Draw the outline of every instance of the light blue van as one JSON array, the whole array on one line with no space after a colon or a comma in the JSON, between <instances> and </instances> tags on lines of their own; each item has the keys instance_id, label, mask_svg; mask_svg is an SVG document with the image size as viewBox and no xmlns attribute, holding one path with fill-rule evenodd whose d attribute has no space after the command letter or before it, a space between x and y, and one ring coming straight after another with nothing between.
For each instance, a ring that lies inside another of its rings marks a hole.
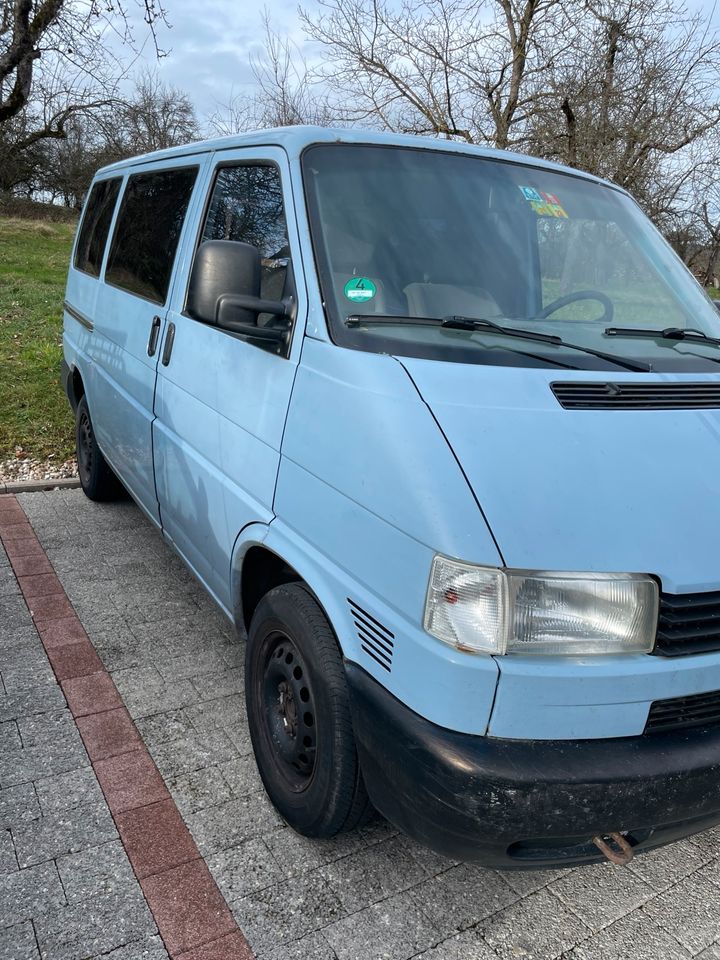
<instances>
[{"instance_id":1,"label":"light blue van","mask_svg":"<svg viewBox=\"0 0 720 960\"><path fill-rule=\"evenodd\" d=\"M86 495L102 501L127 490L247 639L246 698L253 744L266 791L288 824L307 836L326 837L360 823L373 807L421 842L451 857L511 868L586 863L605 857L617 861L720 822L720 317L699 286L626 192L582 173L525 157L435 140L352 131L296 127L198 143L105 167L93 181L77 235L64 305L64 379L76 417L79 471Z\"/></svg>"}]
</instances>

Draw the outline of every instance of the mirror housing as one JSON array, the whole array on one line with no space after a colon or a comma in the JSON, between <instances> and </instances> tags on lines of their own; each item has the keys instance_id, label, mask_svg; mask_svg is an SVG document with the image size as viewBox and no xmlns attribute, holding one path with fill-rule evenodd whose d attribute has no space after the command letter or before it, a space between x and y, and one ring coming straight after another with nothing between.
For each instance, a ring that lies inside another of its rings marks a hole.
<instances>
[{"instance_id":1,"label":"mirror housing","mask_svg":"<svg viewBox=\"0 0 720 960\"><path fill-rule=\"evenodd\" d=\"M259 249L249 244L224 240L204 241L197 249L188 287L187 311L193 318L214 325L218 324L218 304L222 296L230 295L259 299L261 274ZM255 325L258 311L250 309L235 309L232 318L238 322Z\"/></svg>"},{"instance_id":2,"label":"mirror housing","mask_svg":"<svg viewBox=\"0 0 720 960\"><path fill-rule=\"evenodd\" d=\"M289 317L292 305L291 299L284 301L267 300L260 297L261 275L261 263L260 252L255 246L237 241L214 240L203 242L197 250L189 282L186 311L193 318L257 340L286 344L288 334L287 330L257 325L260 312Z\"/></svg>"}]
</instances>

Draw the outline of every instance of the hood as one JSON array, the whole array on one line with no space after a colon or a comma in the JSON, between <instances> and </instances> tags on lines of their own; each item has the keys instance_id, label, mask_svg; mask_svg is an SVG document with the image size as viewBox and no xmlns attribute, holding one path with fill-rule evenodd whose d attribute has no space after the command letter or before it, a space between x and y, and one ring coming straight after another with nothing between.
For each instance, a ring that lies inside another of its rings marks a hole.
<instances>
[{"instance_id":1,"label":"hood","mask_svg":"<svg viewBox=\"0 0 720 960\"><path fill-rule=\"evenodd\" d=\"M658 575L667 592L689 592L720 589L720 409L563 409L550 387L553 382L647 383L649 379L639 374L464 365L399 357L445 435L463 469L488 522L507 566L530 569L648 573ZM654 383L720 383L718 374L655 375Z\"/></svg>"}]
</instances>

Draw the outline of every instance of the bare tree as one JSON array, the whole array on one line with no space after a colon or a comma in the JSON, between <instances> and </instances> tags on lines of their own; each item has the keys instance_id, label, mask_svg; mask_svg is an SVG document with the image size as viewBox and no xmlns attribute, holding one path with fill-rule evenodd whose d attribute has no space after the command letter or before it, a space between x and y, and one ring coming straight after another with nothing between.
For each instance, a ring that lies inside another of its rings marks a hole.
<instances>
[{"instance_id":1,"label":"bare tree","mask_svg":"<svg viewBox=\"0 0 720 960\"><path fill-rule=\"evenodd\" d=\"M710 25L710 12L689 13L682 0L423 0L403 0L399 5L388 0L319 0L320 12L300 11L307 34L329 53L321 72L347 120L404 132L421 133L525 151L587 170L612 180L632 192L702 278L712 277L720 254L720 189L716 187L720 152L720 38Z\"/></svg>"},{"instance_id":2,"label":"bare tree","mask_svg":"<svg viewBox=\"0 0 720 960\"><path fill-rule=\"evenodd\" d=\"M132 93L101 109L73 116L66 125L66 136L61 139L44 140L38 144L32 165L24 170L21 182L53 200L70 207L79 207L94 174L98 167L133 155L172 147L198 138L198 126L193 106L185 93L161 81L156 73L146 70L139 75Z\"/></svg>"},{"instance_id":3,"label":"bare tree","mask_svg":"<svg viewBox=\"0 0 720 960\"><path fill-rule=\"evenodd\" d=\"M521 145L533 100L529 93L562 43L563 8L573 5L555 0L425 0L420 4L406 0L398 7L385 0L321 0L319 15L301 9L301 18L310 37L327 47L330 56L325 75L351 106L345 109L349 120L379 123L383 128L449 137L502 147Z\"/></svg>"},{"instance_id":4,"label":"bare tree","mask_svg":"<svg viewBox=\"0 0 720 960\"><path fill-rule=\"evenodd\" d=\"M251 93L233 95L227 103L220 104L207 121L211 130L221 136L253 129L304 124L326 125L343 122L339 112L334 111L322 84L317 82L301 50L290 39L276 32L267 10L263 13L264 45L262 53L251 56L250 64L256 86Z\"/></svg>"},{"instance_id":5,"label":"bare tree","mask_svg":"<svg viewBox=\"0 0 720 960\"><path fill-rule=\"evenodd\" d=\"M142 72L130 94L87 112L79 112L70 117L65 125L65 135L61 138L45 138L37 141L32 148L15 155L14 162L3 169L3 175L17 193L40 196L73 208L79 208L94 174L99 167L136 154L172 147L198 138L198 126L193 107L186 94L162 82L154 72ZM14 126L19 132L24 113L14 120ZM0 155L4 149L0 139Z\"/></svg>"},{"instance_id":6,"label":"bare tree","mask_svg":"<svg viewBox=\"0 0 720 960\"><path fill-rule=\"evenodd\" d=\"M232 94L226 102L218 102L214 110L207 118L207 126L209 134L222 137L257 129L261 126L255 119L258 111L256 98L250 94Z\"/></svg>"},{"instance_id":7,"label":"bare tree","mask_svg":"<svg viewBox=\"0 0 720 960\"><path fill-rule=\"evenodd\" d=\"M38 144L39 153L30 180L33 187L54 202L61 202L64 206L79 209L88 185L96 168L102 163L97 146L82 115L78 114L68 120L65 129L65 137L61 139L44 140Z\"/></svg>"},{"instance_id":8,"label":"bare tree","mask_svg":"<svg viewBox=\"0 0 720 960\"><path fill-rule=\"evenodd\" d=\"M113 55L107 43L107 35L118 37L132 49L136 49L128 9L121 4L99 0L0 0L0 145L3 151L0 161L5 170L43 140L65 138L70 118L113 102L119 81L127 70ZM160 0L133 0L141 12L157 53L162 54L157 42L156 28L167 20ZM0 187L9 185L4 170L0 177Z\"/></svg>"},{"instance_id":9,"label":"bare tree","mask_svg":"<svg viewBox=\"0 0 720 960\"><path fill-rule=\"evenodd\" d=\"M686 165L688 172L685 181L675 197L668 215L664 216L660 225L679 254L690 267L703 285L708 286L714 282L720 271L720 183L717 172L720 165L720 130L714 130L704 141L700 148L693 149L691 158Z\"/></svg>"},{"instance_id":10,"label":"bare tree","mask_svg":"<svg viewBox=\"0 0 720 960\"><path fill-rule=\"evenodd\" d=\"M199 139L199 127L192 102L186 93L173 86L162 81L157 72L145 69L136 80L132 94L116 106L99 114L97 122L109 147L113 147L119 156L126 156L165 149Z\"/></svg>"},{"instance_id":11,"label":"bare tree","mask_svg":"<svg viewBox=\"0 0 720 960\"><path fill-rule=\"evenodd\" d=\"M703 156L697 148L720 123L720 38L709 29L707 19L700 13L690 16L684 6L669 0L587 0L583 17L574 24L572 45L548 63L541 86L534 93L534 108L529 118L532 132L528 145L533 151L608 178L632 191L658 221L669 215Z\"/></svg>"}]
</instances>

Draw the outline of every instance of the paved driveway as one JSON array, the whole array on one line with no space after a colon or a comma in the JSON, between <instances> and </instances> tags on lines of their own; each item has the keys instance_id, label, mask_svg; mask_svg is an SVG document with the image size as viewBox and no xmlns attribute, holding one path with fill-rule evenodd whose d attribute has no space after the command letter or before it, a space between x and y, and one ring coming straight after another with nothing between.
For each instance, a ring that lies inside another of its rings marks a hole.
<instances>
[{"instance_id":1,"label":"paved driveway","mask_svg":"<svg viewBox=\"0 0 720 960\"><path fill-rule=\"evenodd\" d=\"M560 872L503 873L448 861L422 848L379 819L360 830L328 842L307 842L285 827L264 796L253 759L244 712L242 667L243 645L207 596L132 504L93 505L77 490L19 496L50 562L130 714L228 907L258 958L290 960L489 960L523 958L720 958L720 831L712 831L636 859L627 869L605 865ZM0 591L5 603L0 633L0 751L0 960L100 957L158 960L167 956L75 728L29 617L23 617L12 572L0 549ZM90 917L104 916L116 933L90 948L76 933ZM23 714L17 698L34 701L37 713ZM225 960L222 951L202 954L203 960Z\"/></svg>"}]
</instances>

